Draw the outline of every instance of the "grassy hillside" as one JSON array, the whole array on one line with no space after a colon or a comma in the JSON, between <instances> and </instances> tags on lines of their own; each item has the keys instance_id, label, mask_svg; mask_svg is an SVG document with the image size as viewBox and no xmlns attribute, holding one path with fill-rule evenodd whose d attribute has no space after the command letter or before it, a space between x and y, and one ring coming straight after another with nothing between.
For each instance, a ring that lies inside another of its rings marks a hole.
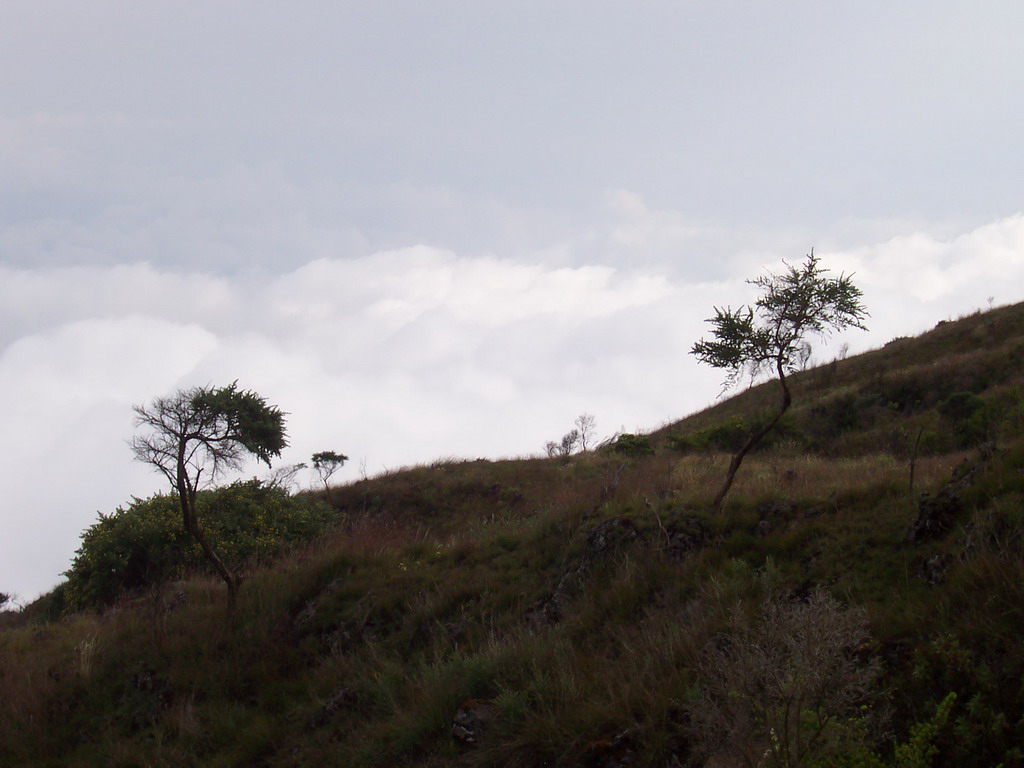
<instances>
[{"instance_id":1,"label":"grassy hillside","mask_svg":"<svg viewBox=\"0 0 1024 768\"><path fill-rule=\"evenodd\" d=\"M0 766L601 766L780 765L1021 766L1024 760L1024 304L941 324L929 333L796 375L794 408L766 447L748 458L720 515L706 513L735 443L778 397L771 381L649 435L653 455L609 449L565 459L441 462L331 489L337 526L250 574L229 616L221 582L201 572L128 594L105 610L53 615L52 596L16 614L0 614Z\"/></svg>"}]
</instances>

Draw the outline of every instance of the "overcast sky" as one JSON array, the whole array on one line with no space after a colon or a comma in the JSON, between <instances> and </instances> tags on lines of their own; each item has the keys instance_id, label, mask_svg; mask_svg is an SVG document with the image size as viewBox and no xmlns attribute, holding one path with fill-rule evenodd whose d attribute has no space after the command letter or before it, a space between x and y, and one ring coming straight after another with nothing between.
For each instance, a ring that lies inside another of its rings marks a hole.
<instances>
[{"instance_id":1,"label":"overcast sky","mask_svg":"<svg viewBox=\"0 0 1024 768\"><path fill-rule=\"evenodd\" d=\"M599 434L652 429L714 402L721 378L687 355L714 304L735 306L753 298L744 280L816 249L827 268L853 273L871 313L870 332L850 333L815 353L824 361L844 342L857 352L977 309L1024 300L1024 42L1024 5L1017 0L965 1L645 0L299 0L286 4L245 0L64 0L0 0L0 400L7 408L0 459L0 589L28 600L56 584L95 515L161 488L161 478L131 459L132 406L190 385L240 382L289 412L290 464L327 449L350 455L342 480L448 456L493 458L537 454L584 412L595 415Z\"/></svg>"}]
</instances>

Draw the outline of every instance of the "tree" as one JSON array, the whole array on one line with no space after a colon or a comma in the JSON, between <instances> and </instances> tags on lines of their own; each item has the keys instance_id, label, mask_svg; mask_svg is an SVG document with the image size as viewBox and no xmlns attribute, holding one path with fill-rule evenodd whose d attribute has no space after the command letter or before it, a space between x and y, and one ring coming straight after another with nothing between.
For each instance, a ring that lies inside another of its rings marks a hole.
<instances>
[{"instance_id":1,"label":"tree","mask_svg":"<svg viewBox=\"0 0 1024 768\"><path fill-rule=\"evenodd\" d=\"M825 277L812 248L800 268L786 264L787 270L780 275L770 273L748 282L763 290L754 307L744 306L736 310L715 308L715 316L708 319L715 339L711 341L699 340L690 351L699 361L728 371L724 388L732 388L746 372L752 377L771 369L777 377L782 395L778 411L752 434L732 458L725 481L711 505L714 512L720 509L744 458L775 426L790 407L792 396L786 377L797 370L802 360L806 360L809 348L807 337L811 335L826 337L833 331L851 327L867 330L861 321L868 315L861 301L862 292L851 282L851 276Z\"/></svg>"},{"instance_id":2,"label":"tree","mask_svg":"<svg viewBox=\"0 0 1024 768\"><path fill-rule=\"evenodd\" d=\"M273 487L280 488L288 492L290 492L295 484L295 479L299 472L307 468L307 465L303 462L279 466L271 471L266 481L268 486Z\"/></svg>"},{"instance_id":3,"label":"tree","mask_svg":"<svg viewBox=\"0 0 1024 768\"><path fill-rule=\"evenodd\" d=\"M204 535L197 516L197 494L203 483L210 484L225 471L241 469L247 456L251 455L270 466L271 458L278 456L287 443L283 413L255 392L239 390L236 382L224 388L197 387L179 391L172 396L156 398L149 406L135 406L136 425L146 430L144 434L136 435L131 443L136 459L153 466L166 477L178 498L184 529L199 545L205 558L212 564L227 586L229 608L233 607L241 584L241 574L227 566Z\"/></svg>"},{"instance_id":4,"label":"tree","mask_svg":"<svg viewBox=\"0 0 1024 768\"><path fill-rule=\"evenodd\" d=\"M588 413L583 413L577 417L574 423L578 430L579 436L580 451L584 453L588 451L593 437L596 421L595 417Z\"/></svg>"},{"instance_id":5,"label":"tree","mask_svg":"<svg viewBox=\"0 0 1024 768\"><path fill-rule=\"evenodd\" d=\"M560 442L550 441L546 444L546 451L549 458L554 458L558 457L565 458L569 457L580 441L580 434L578 430L574 429L567 433L562 437Z\"/></svg>"},{"instance_id":6,"label":"tree","mask_svg":"<svg viewBox=\"0 0 1024 768\"><path fill-rule=\"evenodd\" d=\"M313 454L311 459L313 467L318 474L325 487L325 490L330 500L329 478L348 460L348 456L331 451L324 451Z\"/></svg>"}]
</instances>

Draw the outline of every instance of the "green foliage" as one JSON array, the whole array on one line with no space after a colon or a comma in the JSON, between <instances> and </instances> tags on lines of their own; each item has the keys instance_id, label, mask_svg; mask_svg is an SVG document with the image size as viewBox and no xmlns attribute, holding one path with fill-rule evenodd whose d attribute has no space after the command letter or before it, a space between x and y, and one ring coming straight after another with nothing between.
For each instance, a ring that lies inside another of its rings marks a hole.
<instances>
[{"instance_id":1,"label":"green foliage","mask_svg":"<svg viewBox=\"0 0 1024 768\"><path fill-rule=\"evenodd\" d=\"M931 719L913 726L907 743L896 745L893 762L894 768L928 768L932 763L933 758L939 751L934 742L942 729L946 726L957 697L952 691L940 703Z\"/></svg>"},{"instance_id":2,"label":"green foliage","mask_svg":"<svg viewBox=\"0 0 1024 768\"><path fill-rule=\"evenodd\" d=\"M82 543L67 573L70 602L77 607L109 603L124 591L135 589L172 576L176 568L190 558L192 548L198 549L181 526L178 504L175 497L160 494L145 500L135 498L127 508L119 508L111 515L100 513L99 520L82 533Z\"/></svg>"},{"instance_id":3,"label":"green foliage","mask_svg":"<svg viewBox=\"0 0 1024 768\"><path fill-rule=\"evenodd\" d=\"M938 410L945 417L955 422L960 422L970 418L973 414L984 406L984 401L972 392L955 392L939 405Z\"/></svg>"},{"instance_id":4,"label":"green foliage","mask_svg":"<svg viewBox=\"0 0 1024 768\"><path fill-rule=\"evenodd\" d=\"M749 437L752 428L741 415L735 415L730 418L705 429L685 434L671 435L666 439L669 447L682 453L699 452L710 450L737 451Z\"/></svg>"},{"instance_id":5,"label":"green foliage","mask_svg":"<svg viewBox=\"0 0 1024 768\"><path fill-rule=\"evenodd\" d=\"M652 455L655 453L654 449L648 436L644 435L628 433L624 433L619 435L615 442L611 444L610 449L615 453L626 456L633 457L640 457Z\"/></svg>"},{"instance_id":6,"label":"green foliage","mask_svg":"<svg viewBox=\"0 0 1024 768\"><path fill-rule=\"evenodd\" d=\"M984 399L970 392L955 392L938 406L939 413L952 423L957 445L961 447L971 447L991 439L998 419L996 409Z\"/></svg>"},{"instance_id":7,"label":"green foliage","mask_svg":"<svg viewBox=\"0 0 1024 768\"><path fill-rule=\"evenodd\" d=\"M312 454L311 461L314 469L320 478L329 497L331 492L329 482L334 473L348 460L348 456L332 451L322 451Z\"/></svg>"},{"instance_id":8,"label":"green foliage","mask_svg":"<svg viewBox=\"0 0 1024 768\"><path fill-rule=\"evenodd\" d=\"M209 483L225 469L241 469L246 454L251 454L269 466L272 457L278 456L287 443L283 413L253 391L239 391L236 382L222 388L198 387L179 391L172 396L156 398L149 406L135 406L136 425L144 430L133 439L131 445L137 459L158 469L180 493L193 493L199 489L202 474Z\"/></svg>"},{"instance_id":9,"label":"green foliage","mask_svg":"<svg viewBox=\"0 0 1024 768\"><path fill-rule=\"evenodd\" d=\"M158 494L146 499L138 499L109 515L100 514L99 520L83 532L81 545L66 576L69 603L74 607L98 606L110 603L123 593L156 584L180 574L184 570L202 568L205 562L199 547L183 529L177 496ZM311 539L333 519L327 508L290 496L282 489L251 480L201 492L197 496L198 517L211 541L231 567L238 568L253 559L268 559L287 544Z\"/></svg>"},{"instance_id":10,"label":"green foliage","mask_svg":"<svg viewBox=\"0 0 1024 768\"><path fill-rule=\"evenodd\" d=\"M216 435L219 440L235 441L269 467L271 458L278 456L287 445L284 424L284 415L277 407L268 405L267 400L252 390L238 390L237 381L225 387L217 388L198 388L190 392L190 403L198 422L207 425L211 436Z\"/></svg>"},{"instance_id":11,"label":"green foliage","mask_svg":"<svg viewBox=\"0 0 1024 768\"><path fill-rule=\"evenodd\" d=\"M736 452L748 441L751 435L763 427L766 422L765 418L749 420L739 415L735 415L703 430L688 433L669 435L665 440L671 449L685 454L713 451ZM766 450L785 442L801 444L807 439L794 420L784 417L775 424L773 431L756 446L756 450Z\"/></svg>"},{"instance_id":12,"label":"green foliage","mask_svg":"<svg viewBox=\"0 0 1024 768\"><path fill-rule=\"evenodd\" d=\"M908 739L904 742L894 744L891 759L887 759L864 743L839 754L831 756L811 763L812 768L930 768L939 752L936 742L948 723L952 709L958 696L951 691L937 706L933 715L926 721L912 725ZM853 721L850 726L861 727L860 723Z\"/></svg>"},{"instance_id":13,"label":"green foliage","mask_svg":"<svg viewBox=\"0 0 1024 768\"><path fill-rule=\"evenodd\" d=\"M319 472L330 474L337 468L341 466L348 460L348 456L332 451L322 451L313 454L311 459L313 467Z\"/></svg>"},{"instance_id":14,"label":"green foliage","mask_svg":"<svg viewBox=\"0 0 1024 768\"><path fill-rule=\"evenodd\" d=\"M69 606L67 598L67 584L65 580L48 592L40 596L23 607L19 615L29 622L50 622L60 620Z\"/></svg>"},{"instance_id":15,"label":"green foliage","mask_svg":"<svg viewBox=\"0 0 1024 768\"><path fill-rule=\"evenodd\" d=\"M849 392L831 400L815 409L815 413L820 416L824 427L823 436L831 437L853 430L859 427L861 423L861 411L865 408L875 404L874 398L865 398L864 396Z\"/></svg>"},{"instance_id":16,"label":"green foliage","mask_svg":"<svg viewBox=\"0 0 1024 768\"><path fill-rule=\"evenodd\" d=\"M796 371L799 362L806 359L808 349L806 339L810 335L822 336L847 327L865 328L862 322L867 313L860 301L862 293L846 275L827 279L812 250L800 268L787 265L787 270L781 275L769 274L748 282L763 290L754 307L742 307L737 310L715 308L715 316L707 320L712 324L713 340L696 342L690 352L701 362L727 371L726 387L734 386L745 371L753 377L767 369L775 370L780 376Z\"/></svg>"}]
</instances>

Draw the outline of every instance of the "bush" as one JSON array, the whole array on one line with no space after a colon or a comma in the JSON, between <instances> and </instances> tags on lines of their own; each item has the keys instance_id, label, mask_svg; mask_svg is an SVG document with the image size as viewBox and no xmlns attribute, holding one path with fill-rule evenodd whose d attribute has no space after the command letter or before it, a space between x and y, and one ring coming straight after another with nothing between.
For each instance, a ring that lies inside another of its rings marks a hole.
<instances>
[{"instance_id":1,"label":"bush","mask_svg":"<svg viewBox=\"0 0 1024 768\"><path fill-rule=\"evenodd\" d=\"M969 392L956 392L948 397L938 408L939 412L953 424L953 431L958 447L965 448L976 446L992 438L999 420L996 408L985 400Z\"/></svg>"},{"instance_id":2,"label":"bush","mask_svg":"<svg viewBox=\"0 0 1024 768\"><path fill-rule=\"evenodd\" d=\"M124 592L152 585L173 577L186 568L206 568L208 564L197 545L184 530L177 496L160 493L146 499L135 498L127 508L119 508L111 515L100 514L99 520L82 533L82 541L67 575L67 601L71 607L100 606L109 603ZM251 480L200 492L197 501L199 521L210 543L225 561L236 568L251 560L270 558L286 544L312 538L334 518L327 507L290 496L284 489Z\"/></svg>"},{"instance_id":3,"label":"bush","mask_svg":"<svg viewBox=\"0 0 1024 768\"><path fill-rule=\"evenodd\" d=\"M716 450L733 452L739 449L746 442L753 430L741 416L734 416L728 420L705 429L682 435L672 435L668 437L668 444L674 450L684 453L697 451Z\"/></svg>"},{"instance_id":4,"label":"bush","mask_svg":"<svg viewBox=\"0 0 1024 768\"><path fill-rule=\"evenodd\" d=\"M866 614L862 610L844 607L823 591L815 590L804 600L787 599L777 595L766 598L755 621L737 612L734 632L714 636L703 651L697 670L700 688L690 707L690 734L701 757L730 765L777 765L792 766L822 763L830 758L864 746L864 736L872 716L871 703L880 696L876 684L880 669L876 662L862 658L859 652L867 647Z\"/></svg>"},{"instance_id":5,"label":"bush","mask_svg":"<svg viewBox=\"0 0 1024 768\"><path fill-rule=\"evenodd\" d=\"M683 453L714 451L733 453L741 449L754 433L764 425L766 417L758 417L749 421L737 415L725 421L705 429L685 434L668 436L667 443L671 449ZM774 429L755 446L754 451L762 451L788 443L802 444L807 442L807 438L801 431L791 416L787 414L776 424Z\"/></svg>"},{"instance_id":6,"label":"bush","mask_svg":"<svg viewBox=\"0 0 1024 768\"><path fill-rule=\"evenodd\" d=\"M655 451L648 436L628 433L622 433L610 447L613 452L627 456L638 457L654 455Z\"/></svg>"},{"instance_id":7,"label":"bush","mask_svg":"<svg viewBox=\"0 0 1024 768\"><path fill-rule=\"evenodd\" d=\"M975 394L968 392L958 392L949 396L944 402L939 405L939 410L941 414L952 421L957 422L963 421L969 418L984 405L984 401Z\"/></svg>"},{"instance_id":8,"label":"bush","mask_svg":"<svg viewBox=\"0 0 1024 768\"><path fill-rule=\"evenodd\" d=\"M870 396L859 395L853 392L847 392L824 402L812 409L816 431L816 437L820 440L827 440L862 427L862 412L878 404L877 398Z\"/></svg>"}]
</instances>

